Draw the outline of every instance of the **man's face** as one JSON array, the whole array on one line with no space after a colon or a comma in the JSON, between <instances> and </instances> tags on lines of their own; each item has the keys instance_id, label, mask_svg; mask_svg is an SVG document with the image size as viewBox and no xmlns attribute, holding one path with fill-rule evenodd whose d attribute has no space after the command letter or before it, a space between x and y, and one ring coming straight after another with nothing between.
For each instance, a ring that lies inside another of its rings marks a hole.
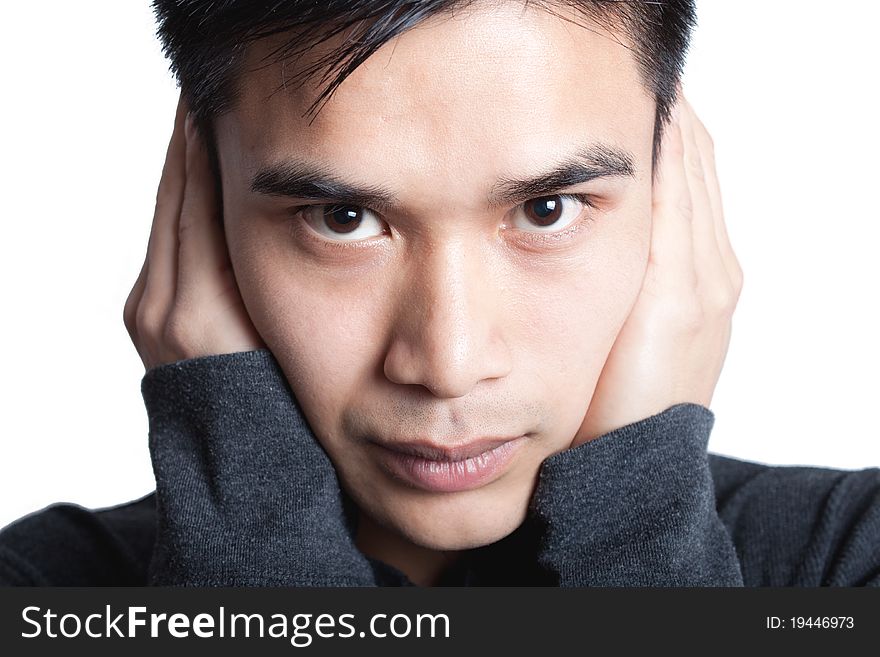
<instances>
[{"instance_id":1,"label":"man's face","mask_svg":"<svg viewBox=\"0 0 880 657\"><path fill-rule=\"evenodd\" d=\"M597 33L540 10L512 3L492 8L479 3L466 12L432 18L384 45L344 81L310 126L305 111L318 95L316 84L274 93L306 60L244 73L240 102L216 123L227 240L239 289L253 323L281 365L307 420L334 464L343 486L369 518L418 545L445 551L489 544L509 534L523 521L542 460L569 447L583 419L606 357L638 294L647 263L651 217L651 151L655 102L642 85L632 53L603 31ZM472 461L458 466L459 479L441 468L414 480L396 473L387 450L374 441L424 441L451 448L482 437L520 437L502 468L486 473ZM316 167L346 183L392 196L387 207L374 199L353 201L296 185L306 167ZM592 154L593 180L558 179L520 189L510 181L532 179L576 160L578 153ZM253 64L275 44L259 42L249 53ZM631 176L618 154L631 156ZM575 199L581 193L595 208Z\"/></svg>"}]
</instances>

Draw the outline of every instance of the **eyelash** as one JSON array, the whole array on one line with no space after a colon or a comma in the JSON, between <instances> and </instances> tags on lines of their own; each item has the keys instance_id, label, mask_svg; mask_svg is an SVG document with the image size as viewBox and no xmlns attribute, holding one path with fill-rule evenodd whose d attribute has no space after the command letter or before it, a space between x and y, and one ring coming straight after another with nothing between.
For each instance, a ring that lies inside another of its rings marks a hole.
<instances>
[{"instance_id":1,"label":"eyelash","mask_svg":"<svg viewBox=\"0 0 880 657\"><path fill-rule=\"evenodd\" d=\"M558 196L561 198L572 198L583 204L587 208L584 212L584 216L579 218L567 228L557 232L543 233L545 232L535 233L521 231L526 237L525 239L543 244L552 244L570 237L595 221L594 213L597 209L595 204L591 195L582 193L572 193L568 194L556 194L547 196Z\"/></svg>"},{"instance_id":2,"label":"eyelash","mask_svg":"<svg viewBox=\"0 0 880 657\"><path fill-rule=\"evenodd\" d=\"M558 232L537 232L519 231L528 236L523 239L545 244L551 244L567 238L596 220L592 213L596 210L596 206L591 195L583 193L569 193L567 194L552 194L544 196L558 196L562 198L574 199L581 203L589 210L584 217L580 218L567 228ZM316 206L333 205L333 201L323 203L309 204L297 206L290 209L292 215L288 222L291 229L300 230L311 240L319 244L323 247L346 250L372 247L376 243L371 239L342 241L338 240L329 240L319 236L310 230L300 215L302 211ZM536 197L532 200L544 197Z\"/></svg>"}]
</instances>

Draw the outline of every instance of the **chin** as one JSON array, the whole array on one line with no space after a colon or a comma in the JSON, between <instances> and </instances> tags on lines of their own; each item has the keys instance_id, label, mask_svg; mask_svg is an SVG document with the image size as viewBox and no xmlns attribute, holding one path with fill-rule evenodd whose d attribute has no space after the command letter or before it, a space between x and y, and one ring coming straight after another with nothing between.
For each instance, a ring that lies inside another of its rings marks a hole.
<instances>
[{"instance_id":1,"label":"chin","mask_svg":"<svg viewBox=\"0 0 880 657\"><path fill-rule=\"evenodd\" d=\"M386 525L416 545L429 549L441 551L467 550L487 545L500 540L513 532L525 520L531 491L528 487L517 491L492 491L490 485L484 489L452 494L432 494L414 499L399 500L392 512L381 515Z\"/></svg>"}]
</instances>

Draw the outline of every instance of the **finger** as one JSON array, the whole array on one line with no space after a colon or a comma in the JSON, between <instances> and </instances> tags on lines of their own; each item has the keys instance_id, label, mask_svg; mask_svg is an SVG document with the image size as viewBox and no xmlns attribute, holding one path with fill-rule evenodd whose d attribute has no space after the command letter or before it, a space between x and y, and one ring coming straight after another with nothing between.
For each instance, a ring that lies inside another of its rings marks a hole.
<instances>
[{"instance_id":1,"label":"finger","mask_svg":"<svg viewBox=\"0 0 880 657\"><path fill-rule=\"evenodd\" d=\"M716 239L721 257L732 281L741 283L742 273L729 239L724 216L721 192L715 157L715 149L711 137L699 117L695 115L693 125L696 142L700 150L705 172L710 202L713 212Z\"/></svg>"},{"instance_id":2,"label":"finger","mask_svg":"<svg viewBox=\"0 0 880 657\"><path fill-rule=\"evenodd\" d=\"M712 207L709 196L701 153L696 142L694 127L695 112L687 99L682 98L681 126L684 145L684 154L685 170L693 206L693 221L694 261L697 274L698 285L709 295L717 295L723 303L730 288L730 278L719 252Z\"/></svg>"},{"instance_id":3,"label":"finger","mask_svg":"<svg viewBox=\"0 0 880 657\"><path fill-rule=\"evenodd\" d=\"M147 270L148 266L148 260L146 257L138 276L124 304L123 317L124 324L133 342L140 353L136 323L136 310L140 303L146 283Z\"/></svg>"},{"instance_id":4,"label":"finger","mask_svg":"<svg viewBox=\"0 0 880 657\"><path fill-rule=\"evenodd\" d=\"M185 147L184 120L187 108L182 94L177 107L174 129L168 148L158 191L152 227L146 257L146 278L142 297L136 312L140 318L138 325L140 339L147 342L158 339L166 316L170 310L176 290L178 241L177 232L185 182ZM147 350L154 349L152 345L146 344Z\"/></svg>"},{"instance_id":5,"label":"finger","mask_svg":"<svg viewBox=\"0 0 880 657\"><path fill-rule=\"evenodd\" d=\"M659 161L652 192L652 231L650 253L650 260L659 270L668 272L661 281L675 288L693 288L695 281L691 219L693 209L684 168L684 148L679 117L680 107L675 107L662 139Z\"/></svg>"},{"instance_id":6,"label":"finger","mask_svg":"<svg viewBox=\"0 0 880 657\"><path fill-rule=\"evenodd\" d=\"M137 326L137 310L140 305L146 283L147 272L148 268L148 259L145 258L138 276L125 302L123 312L123 321L128 333L137 353L145 367L149 369L151 361L143 340L140 336Z\"/></svg>"},{"instance_id":7,"label":"finger","mask_svg":"<svg viewBox=\"0 0 880 657\"><path fill-rule=\"evenodd\" d=\"M180 251L179 258L178 289L179 297L193 299L198 294L210 295L216 292L216 286L221 280L219 275L228 265L229 261L219 213L216 187L203 138L198 133L190 116L186 123L186 186L181 213L179 232Z\"/></svg>"}]
</instances>

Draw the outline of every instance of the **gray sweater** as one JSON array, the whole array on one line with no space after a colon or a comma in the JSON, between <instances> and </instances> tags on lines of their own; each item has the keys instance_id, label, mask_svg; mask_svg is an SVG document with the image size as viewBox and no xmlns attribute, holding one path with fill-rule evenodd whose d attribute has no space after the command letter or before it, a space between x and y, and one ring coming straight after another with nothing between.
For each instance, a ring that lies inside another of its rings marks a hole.
<instances>
[{"instance_id":1,"label":"gray sweater","mask_svg":"<svg viewBox=\"0 0 880 657\"><path fill-rule=\"evenodd\" d=\"M252 351L188 359L152 368L143 375L142 391L149 419L149 444L157 490L137 500L103 509L87 509L75 504L55 504L21 518L0 530L0 585L359 586L412 586L403 572L361 553L354 544L358 510L341 488L331 462L314 437L274 356L266 348ZM684 402L544 460L526 520L515 532L493 544L472 550L443 576L442 585L666 586L880 586L880 468L849 471L814 467L772 466L710 454L706 448L715 417L707 407Z\"/></svg>"}]
</instances>

